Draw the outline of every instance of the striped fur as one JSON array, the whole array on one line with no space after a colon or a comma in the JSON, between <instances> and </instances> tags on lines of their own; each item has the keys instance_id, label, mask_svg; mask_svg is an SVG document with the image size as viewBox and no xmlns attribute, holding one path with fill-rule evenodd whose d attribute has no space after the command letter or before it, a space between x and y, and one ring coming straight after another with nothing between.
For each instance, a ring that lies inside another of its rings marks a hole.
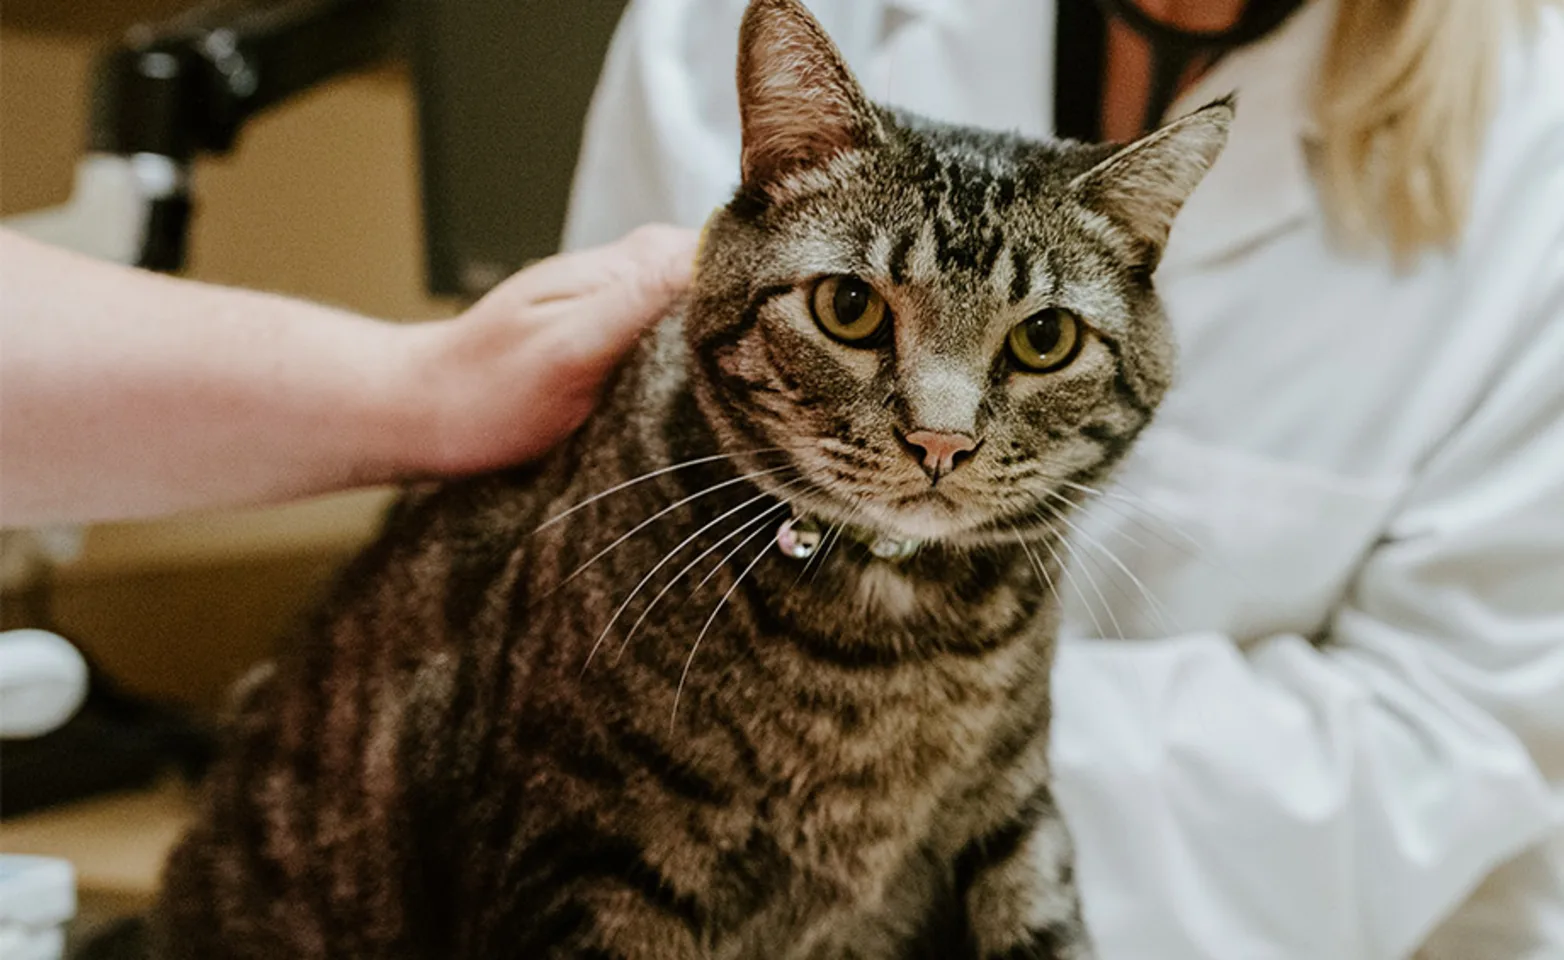
<instances>
[{"instance_id":1,"label":"striped fur","mask_svg":"<svg viewBox=\"0 0 1564 960\"><path fill-rule=\"evenodd\" d=\"M1106 476L1151 416L1170 376L1168 336L1149 278L1148 224L1214 155L1206 144L1231 112L1220 104L1137 153L940 127L868 105L823 34L795 0L755 0L746 21L740 87L747 122L765 133L746 147L750 178L710 225L693 295L646 340L587 427L547 459L527 469L410 491L287 657L246 684L201 818L171 859L155 928L162 959L474 958L668 960L1090 957L1071 878L1070 841L1049 792L1046 748L1061 513ZM805 297L814 278L839 272L868 279L890 303L896 328L887 344L863 351L832 342L812 326ZM1023 374L1004 361L1004 334L1024 316L1048 306L1068 306L1092 325L1079 360L1053 375ZM894 565L841 537L804 565L771 547L775 527L793 510L927 542L913 558ZM933 486L895 437L939 418L984 439L976 456ZM1109 174L1156 185L1151 214L1101 180ZM831 97L798 97L811 84L834 85ZM1196 150L1198 160L1169 164L1167 150Z\"/></svg>"}]
</instances>

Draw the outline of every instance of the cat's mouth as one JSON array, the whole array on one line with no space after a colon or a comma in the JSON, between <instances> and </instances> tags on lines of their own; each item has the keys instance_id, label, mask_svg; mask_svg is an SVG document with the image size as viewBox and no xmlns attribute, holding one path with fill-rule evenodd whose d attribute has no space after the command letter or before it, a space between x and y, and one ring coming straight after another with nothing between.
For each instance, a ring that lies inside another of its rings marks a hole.
<instances>
[{"instance_id":1,"label":"cat's mouth","mask_svg":"<svg viewBox=\"0 0 1564 960\"><path fill-rule=\"evenodd\" d=\"M807 460L798 464L800 476L788 483L768 476L759 482L791 507L792 515L818 521L823 530L851 530L865 538L915 542L927 545L974 546L1008 537L1015 526L1028 527L1034 507L1018 501L1017 490L1001 497L984 479L959 475L933 484L921 472L914 477L907 471L887 467L855 474L850 483L842 483L836 463L817 464Z\"/></svg>"},{"instance_id":2,"label":"cat's mouth","mask_svg":"<svg viewBox=\"0 0 1564 960\"><path fill-rule=\"evenodd\" d=\"M958 499L938 490L932 489L897 498L889 503L898 518L911 514L914 522L922 526L965 527L971 524L960 522L966 519L969 511Z\"/></svg>"},{"instance_id":3,"label":"cat's mouth","mask_svg":"<svg viewBox=\"0 0 1564 960\"><path fill-rule=\"evenodd\" d=\"M987 518L957 497L938 489L930 489L883 500L856 499L849 505L828 497L815 502L808 498L797 507L827 523L848 525L885 538L929 543L952 540L983 526Z\"/></svg>"}]
</instances>

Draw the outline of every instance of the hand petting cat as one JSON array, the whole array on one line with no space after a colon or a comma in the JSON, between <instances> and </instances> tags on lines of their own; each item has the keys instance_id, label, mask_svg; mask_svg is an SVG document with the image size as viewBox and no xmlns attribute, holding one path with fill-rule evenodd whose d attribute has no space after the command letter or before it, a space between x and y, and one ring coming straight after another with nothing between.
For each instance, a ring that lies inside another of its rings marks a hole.
<instances>
[{"instance_id":1,"label":"hand petting cat","mask_svg":"<svg viewBox=\"0 0 1564 960\"><path fill-rule=\"evenodd\" d=\"M647 226L608 246L542 260L510 278L469 309L458 322L425 325L409 329L413 361L422 367L416 379L429 397L423 407L440 420L429 435L437 440L430 461L413 467L437 474L471 473L532 459L564 439L581 424L596 405L601 386L647 325L662 315L688 284L695 254L695 233L667 226Z\"/></svg>"},{"instance_id":2,"label":"hand petting cat","mask_svg":"<svg viewBox=\"0 0 1564 960\"><path fill-rule=\"evenodd\" d=\"M598 249L543 260L508 280L455 320L413 325L383 323L295 299L177 279L97 261L0 230L0 323L6 348L0 359L6 402L0 412L5 454L0 459L0 525L15 526L125 519L211 508L273 502L422 475L471 472L538 456L586 418L606 377L646 324L663 314L688 281L696 236L673 228L646 228Z\"/></svg>"}]
</instances>

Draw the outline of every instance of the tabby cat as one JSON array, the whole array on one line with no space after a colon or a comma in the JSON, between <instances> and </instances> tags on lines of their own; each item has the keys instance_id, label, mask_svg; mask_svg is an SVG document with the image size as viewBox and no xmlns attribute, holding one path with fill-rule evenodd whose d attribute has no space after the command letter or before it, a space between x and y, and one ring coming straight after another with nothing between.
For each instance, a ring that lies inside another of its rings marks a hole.
<instances>
[{"instance_id":1,"label":"tabby cat","mask_svg":"<svg viewBox=\"0 0 1564 960\"><path fill-rule=\"evenodd\" d=\"M408 492L312 624L298 651L246 685L201 818L171 858L154 929L159 958L601 958L662 960L1090 957L1072 878L1071 844L1050 794L1046 736L1062 518L1101 483L1151 417L1170 379L1170 335L1150 281L1175 213L1222 149L1233 107L1218 101L1126 147L1043 142L928 122L869 102L828 38L798 0L752 0L741 29L742 186L709 223L689 299L648 336L590 422L562 448L527 469Z\"/></svg>"}]
</instances>

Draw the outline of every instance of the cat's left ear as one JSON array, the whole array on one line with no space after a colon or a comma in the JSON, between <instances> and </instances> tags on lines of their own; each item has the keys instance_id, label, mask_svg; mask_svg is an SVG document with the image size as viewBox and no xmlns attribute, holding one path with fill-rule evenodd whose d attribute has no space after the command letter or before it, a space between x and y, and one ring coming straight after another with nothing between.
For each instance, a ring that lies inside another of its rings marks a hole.
<instances>
[{"instance_id":1,"label":"cat's left ear","mask_svg":"<svg viewBox=\"0 0 1564 960\"><path fill-rule=\"evenodd\" d=\"M742 171L744 186L763 188L798 170L823 165L845 151L873 146L884 139L878 115L829 36L799 0L752 0L744 16L740 31L737 79L743 134Z\"/></svg>"},{"instance_id":2,"label":"cat's left ear","mask_svg":"<svg viewBox=\"0 0 1564 960\"><path fill-rule=\"evenodd\" d=\"M1226 143L1235 108L1235 99L1231 94L1182 117L1128 145L1072 181L1070 187L1085 206L1101 212L1127 230L1144 248L1144 266L1154 267L1160 258L1177 213L1214 163Z\"/></svg>"}]
</instances>

